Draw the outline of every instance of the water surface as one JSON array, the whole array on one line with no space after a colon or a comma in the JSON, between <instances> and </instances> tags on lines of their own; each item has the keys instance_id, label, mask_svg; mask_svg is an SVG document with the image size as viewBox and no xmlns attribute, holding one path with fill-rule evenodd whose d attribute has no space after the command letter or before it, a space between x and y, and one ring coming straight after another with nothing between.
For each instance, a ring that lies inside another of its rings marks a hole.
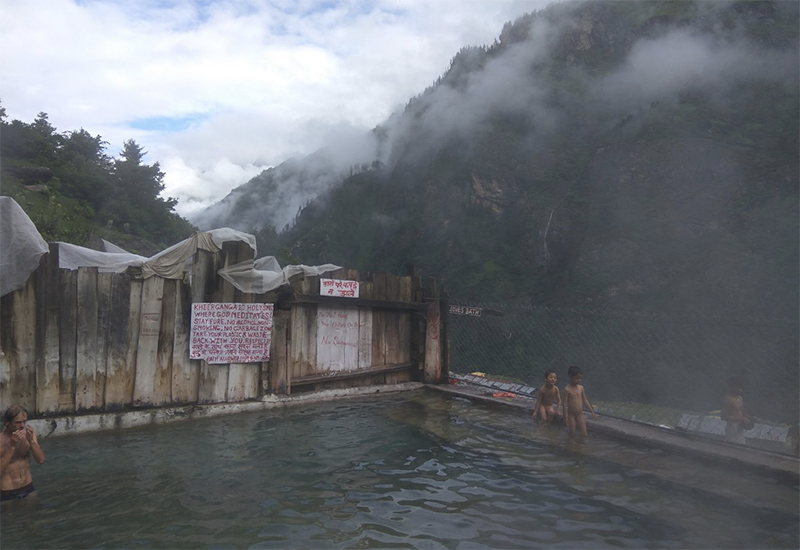
<instances>
[{"instance_id":1,"label":"water surface","mask_svg":"<svg viewBox=\"0 0 800 550\"><path fill-rule=\"evenodd\" d=\"M106 433L62 437L41 441L49 460L33 467L38 494L34 500L2 505L0 548L416 548L424 549L539 548L798 548L798 487L781 479L604 438L596 433L583 443L569 442L564 430L538 428L524 414L431 391L419 391L315 404Z\"/></svg>"}]
</instances>

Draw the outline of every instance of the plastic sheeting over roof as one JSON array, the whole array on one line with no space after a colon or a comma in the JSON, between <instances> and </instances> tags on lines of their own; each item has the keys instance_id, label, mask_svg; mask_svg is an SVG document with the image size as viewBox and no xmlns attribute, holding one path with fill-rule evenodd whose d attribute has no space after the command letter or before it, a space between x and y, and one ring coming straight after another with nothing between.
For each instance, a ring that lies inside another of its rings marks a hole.
<instances>
[{"instance_id":1,"label":"plastic sheeting over roof","mask_svg":"<svg viewBox=\"0 0 800 550\"><path fill-rule=\"evenodd\" d=\"M0 296L3 296L24 286L30 274L38 267L41 256L49 251L49 247L23 209L11 197L0 197Z\"/></svg>"},{"instance_id":2,"label":"plastic sheeting over roof","mask_svg":"<svg viewBox=\"0 0 800 550\"><path fill-rule=\"evenodd\" d=\"M218 252L226 241L245 241L257 253L256 241L253 235L227 228L221 228L205 232L198 232L186 239L149 258L129 253L111 243L105 242L105 248L115 252L103 252L59 241L59 267L74 270L80 267L97 267L100 272L122 272L135 267L138 276L145 279L155 275L171 279L182 279L191 266L189 261L199 249ZM41 256L50 249L31 220L11 197L0 197L0 288L3 295L21 288L38 265ZM287 284L290 277L301 273L307 276L318 275L340 268L330 263L319 266L291 265L282 269L274 257L264 257L257 260L244 262L219 270L218 274L239 290L249 293L265 293Z\"/></svg>"}]
</instances>

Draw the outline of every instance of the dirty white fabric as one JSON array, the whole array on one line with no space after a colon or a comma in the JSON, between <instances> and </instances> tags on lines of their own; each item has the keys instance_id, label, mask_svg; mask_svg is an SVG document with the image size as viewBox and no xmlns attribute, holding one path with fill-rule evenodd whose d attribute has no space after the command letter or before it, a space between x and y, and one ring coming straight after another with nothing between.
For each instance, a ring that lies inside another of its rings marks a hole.
<instances>
[{"instance_id":1,"label":"dirty white fabric","mask_svg":"<svg viewBox=\"0 0 800 550\"><path fill-rule=\"evenodd\" d=\"M143 278L148 278L156 274L164 278L181 279L185 270L185 265L198 249L214 252L219 250L224 242L238 240L246 242L256 252L255 236L227 228L223 228L205 232L199 232L149 258L126 252L102 252L72 244L59 242L59 267L74 270L80 267L97 267L99 272L123 272L129 267L137 267L141 268ZM112 244L118 251L123 249Z\"/></svg>"},{"instance_id":2,"label":"dirty white fabric","mask_svg":"<svg viewBox=\"0 0 800 550\"><path fill-rule=\"evenodd\" d=\"M290 265L282 269L273 255L263 258L243 262L219 270L218 274L238 289L247 293L266 293L288 283L290 278L301 273L307 276L316 276L341 268L333 264L325 264L320 266Z\"/></svg>"},{"instance_id":3,"label":"dirty white fabric","mask_svg":"<svg viewBox=\"0 0 800 550\"><path fill-rule=\"evenodd\" d=\"M186 273L191 271L191 260L198 249L214 252L220 250L225 242L244 241L257 253L255 236L229 228L220 228L205 232L197 232L191 237L172 246L149 258L127 252L110 242L104 240L104 247L114 252L103 252L68 243L59 242L59 267L74 270L80 267L96 267L101 272L123 272L132 267L140 269L142 279L155 275L171 279L182 279ZM49 251L49 247L23 209L10 197L0 197L0 288L3 295L23 287L30 274L38 267L41 256ZM340 268L335 265L310 266L300 265L281 268L274 257L265 257L258 260L245 262L220 270L219 274L241 291L251 293L265 293L288 283L289 279L296 274L317 275Z\"/></svg>"},{"instance_id":4,"label":"dirty white fabric","mask_svg":"<svg viewBox=\"0 0 800 550\"><path fill-rule=\"evenodd\" d=\"M75 270L81 267L97 267L99 272L123 272L129 267L137 267L147 260L145 257L127 252L102 252L69 243L59 242L59 267L64 269Z\"/></svg>"},{"instance_id":5,"label":"dirty white fabric","mask_svg":"<svg viewBox=\"0 0 800 550\"><path fill-rule=\"evenodd\" d=\"M42 256L49 251L49 247L23 209L11 197L1 196L0 201L0 297L24 287L29 276L37 267Z\"/></svg>"},{"instance_id":6,"label":"dirty white fabric","mask_svg":"<svg viewBox=\"0 0 800 550\"><path fill-rule=\"evenodd\" d=\"M158 275L164 278L175 279L183 279L183 273L188 270L187 263L198 249L215 252L221 249L224 242L233 241L245 241L253 250L256 255L256 241L254 236L228 228L221 228L205 232L197 232L191 237L172 246L146 260L142 265L142 278L148 278L154 275Z\"/></svg>"}]
</instances>

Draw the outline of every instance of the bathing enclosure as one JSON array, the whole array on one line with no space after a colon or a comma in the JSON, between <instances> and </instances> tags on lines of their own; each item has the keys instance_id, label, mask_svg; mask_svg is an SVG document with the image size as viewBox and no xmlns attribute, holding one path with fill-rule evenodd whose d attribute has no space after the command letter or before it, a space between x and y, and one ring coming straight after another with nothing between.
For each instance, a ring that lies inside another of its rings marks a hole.
<instances>
[{"instance_id":1,"label":"bathing enclosure","mask_svg":"<svg viewBox=\"0 0 800 550\"><path fill-rule=\"evenodd\" d=\"M59 268L59 245L53 242L22 288L2 296L0 324L0 409L17 403L26 407L31 416L59 417L157 407L254 401L270 394L294 394L305 391L414 381L437 382L447 379L446 323L446 296L438 294L434 279L424 283L411 267L407 276L361 273L343 268L316 276L295 275L273 292L246 294L218 275L219 269L253 259L254 250L243 241L227 241L216 253L198 248L185 272L172 279L154 275L143 279L130 272L118 273L99 272L97 267ZM201 359L189 359L192 303L274 304L269 359L261 362L210 364ZM320 279L358 281L358 298L320 295Z\"/></svg>"}]
</instances>

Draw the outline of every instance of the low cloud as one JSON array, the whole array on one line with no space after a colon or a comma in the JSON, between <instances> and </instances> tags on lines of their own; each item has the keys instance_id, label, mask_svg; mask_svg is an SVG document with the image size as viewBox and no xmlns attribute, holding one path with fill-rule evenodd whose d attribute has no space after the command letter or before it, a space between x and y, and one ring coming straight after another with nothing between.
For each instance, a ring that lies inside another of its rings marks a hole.
<instances>
[{"instance_id":1,"label":"low cloud","mask_svg":"<svg viewBox=\"0 0 800 550\"><path fill-rule=\"evenodd\" d=\"M149 152L146 162L159 162L166 173L166 195L179 199L178 212L184 215L225 196L232 188L247 181L251 175L291 157L310 154L331 139L340 148L351 141L355 130L366 133L441 75L453 53L465 45L490 44L505 22L548 4L547 0L442 0L432 3L419 0L382 0L370 3L350 0L335 3L306 0L301 2L143 1L138 2L50 0L46 9L32 2L5 2L0 23L0 69L4 82L2 101L10 118L30 122L43 110L60 132L83 128L109 142L108 153L117 156L126 139L134 139ZM142 121L160 120L159 128L148 128ZM344 150L333 154L344 159Z\"/></svg>"}]
</instances>

